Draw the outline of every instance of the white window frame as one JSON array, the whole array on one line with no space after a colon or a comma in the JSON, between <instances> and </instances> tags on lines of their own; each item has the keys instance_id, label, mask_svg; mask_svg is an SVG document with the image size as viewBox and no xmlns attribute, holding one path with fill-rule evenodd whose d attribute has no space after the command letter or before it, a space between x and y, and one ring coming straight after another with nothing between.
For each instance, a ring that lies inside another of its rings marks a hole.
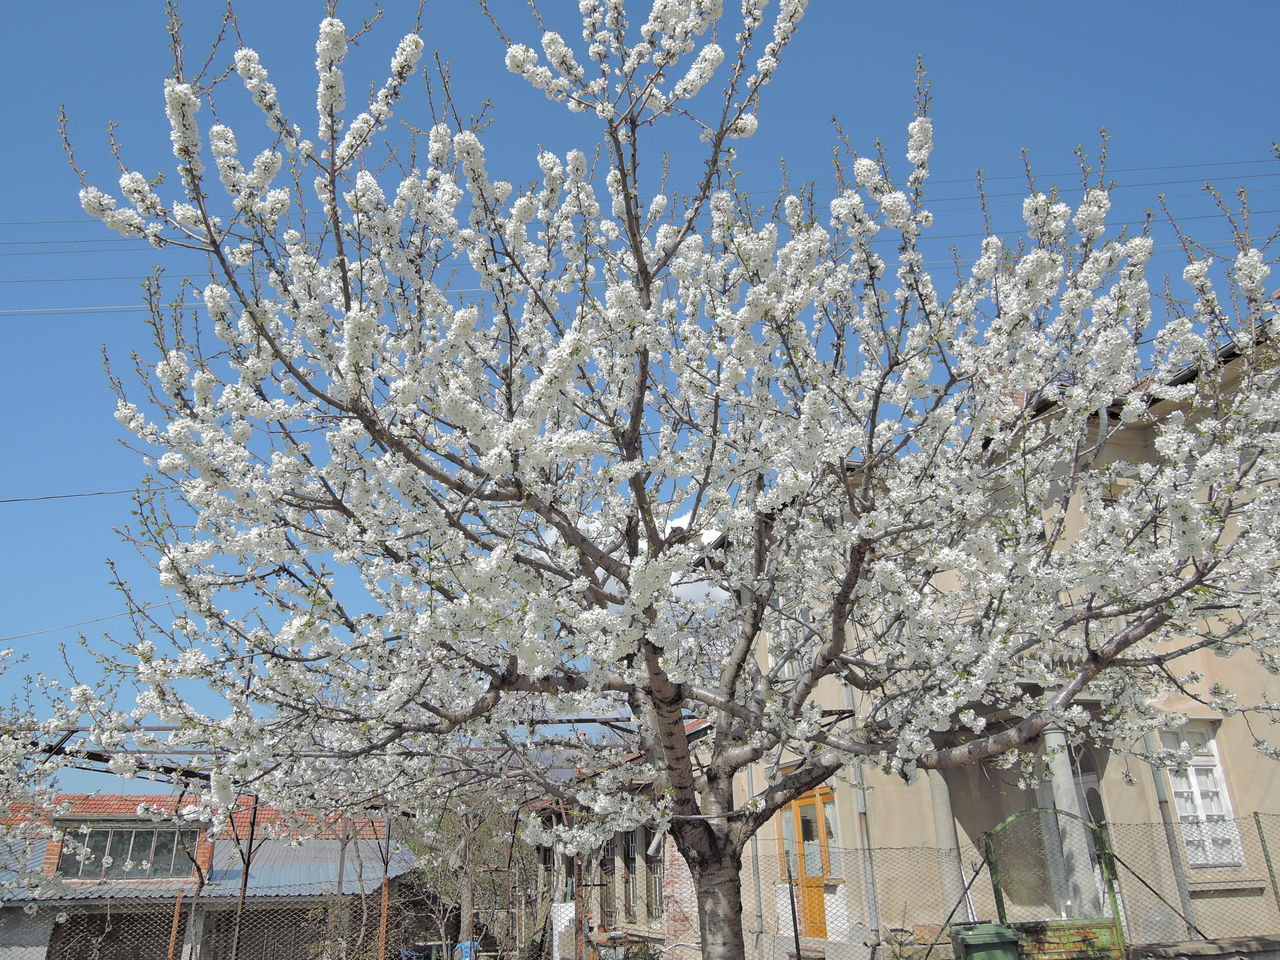
<instances>
[{"instance_id":1,"label":"white window frame","mask_svg":"<svg viewBox=\"0 0 1280 960\"><path fill-rule=\"evenodd\" d=\"M657 920L662 918L664 914L665 856L664 839L657 841L658 850L652 856L648 850L654 843L655 833L650 829L645 829L643 837L650 842L645 849L644 859L645 865L645 895L646 915L648 920Z\"/></svg>"},{"instance_id":2,"label":"white window frame","mask_svg":"<svg viewBox=\"0 0 1280 960\"><path fill-rule=\"evenodd\" d=\"M1225 775L1216 743L1216 725L1205 721L1190 721L1180 728L1161 731L1160 738L1162 747L1168 750L1189 751L1191 762L1166 770L1174 811L1180 823L1183 848L1188 866L1195 868L1242 868L1245 864L1242 843L1234 817ZM1220 812L1205 812L1210 805L1205 796L1210 791L1217 794ZM1209 789L1205 789L1204 779L1210 783ZM1180 774L1184 783L1177 782Z\"/></svg>"},{"instance_id":3,"label":"white window frame","mask_svg":"<svg viewBox=\"0 0 1280 960\"><path fill-rule=\"evenodd\" d=\"M199 830L158 824L128 821L124 822L93 822L64 828L59 860L56 868L58 876L70 880L110 880L183 879L194 875L196 850L199 840ZM172 846L164 863L153 861L155 845L161 835L172 836ZM111 854L113 839L124 834L130 835L121 860ZM91 851L90 840L95 834L104 838L101 853L96 855ZM104 859L112 855L110 866Z\"/></svg>"}]
</instances>

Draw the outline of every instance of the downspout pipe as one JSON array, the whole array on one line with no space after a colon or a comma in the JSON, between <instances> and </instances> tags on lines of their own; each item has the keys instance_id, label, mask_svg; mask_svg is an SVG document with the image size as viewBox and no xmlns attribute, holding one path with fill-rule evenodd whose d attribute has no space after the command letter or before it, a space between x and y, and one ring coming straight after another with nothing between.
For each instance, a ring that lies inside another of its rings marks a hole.
<instances>
[{"instance_id":1,"label":"downspout pipe","mask_svg":"<svg viewBox=\"0 0 1280 960\"><path fill-rule=\"evenodd\" d=\"M872 840L867 801L865 781L860 761L854 760L852 764L854 777L856 800L856 813L861 841L864 879L866 894L868 922L871 930L870 960L875 960L876 947L881 941L880 923L878 913L878 898L872 851ZM845 690L847 703L851 716L855 715L855 703L853 689L846 685Z\"/></svg>"},{"instance_id":2,"label":"downspout pipe","mask_svg":"<svg viewBox=\"0 0 1280 960\"><path fill-rule=\"evenodd\" d=\"M871 929L871 956L874 960L876 946L881 942L881 933L878 912L878 897L871 842L872 841L864 777L860 764L855 762L853 766L854 772L857 816L861 840L864 877L869 925Z\"/></svg>"},{"instance_id":3,"label":"downspout pipe","mask_svg":"<svg viewBox=\"0 0 1280 960\"><path fill-rule=\"evenodd\" d=\"M752 932L755 941L757 954L763 959L763 944L764 922L760 864L757 832L753 832L750 839L755 913L755 926ZM748 764L747 769L747 786L748 796L752 798L756 797L754 782L754 764Z\"/></svg>"}]
</instances>

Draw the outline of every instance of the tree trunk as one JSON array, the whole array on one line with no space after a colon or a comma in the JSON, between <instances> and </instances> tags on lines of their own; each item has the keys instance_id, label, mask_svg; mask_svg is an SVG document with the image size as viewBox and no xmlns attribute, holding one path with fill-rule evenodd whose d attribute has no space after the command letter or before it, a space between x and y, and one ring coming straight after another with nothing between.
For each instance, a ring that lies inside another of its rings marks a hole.
<instances>
[{"instance_id":1,"label":"tree trunk","mask_svg":"<svg viewBox=\"0 0 1280 960\"><path fill-rule=\"evenodd\" d=\"M745 946L743 934L741 888L741 857L727 853L714 859L691 866L697 899L702 956L703 960L745 960Z\"/></svg>"}]
</instances>

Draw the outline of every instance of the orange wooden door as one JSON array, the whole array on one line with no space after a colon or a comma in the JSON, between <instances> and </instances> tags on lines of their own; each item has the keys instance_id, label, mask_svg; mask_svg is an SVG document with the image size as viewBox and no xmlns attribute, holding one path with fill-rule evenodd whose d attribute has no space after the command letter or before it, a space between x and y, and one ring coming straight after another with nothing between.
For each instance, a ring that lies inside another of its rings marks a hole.
<instances>
[{"instance_id":1,"label":"orange wooden door","mask_svg":"<svg viewBox=\"0 0 1280 960\"><path fill-rule=\"evenodd\" d=\"M834 798L829 789L820 788L802 796L781 811L781 828L783 851L790 863L790 874L795 887L796 912L801 935L807 938L825 939L827 935L825 904L826 888L833 878L832 845L836 844Z\"/></svg>"}]
</instances>

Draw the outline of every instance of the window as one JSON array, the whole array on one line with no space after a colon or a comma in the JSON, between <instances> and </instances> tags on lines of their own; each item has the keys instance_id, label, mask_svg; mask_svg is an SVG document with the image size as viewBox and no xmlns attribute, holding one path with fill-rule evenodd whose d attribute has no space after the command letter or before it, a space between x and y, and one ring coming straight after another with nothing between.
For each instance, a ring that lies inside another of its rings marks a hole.
<instances>
[{"instance_id":1,"label":"window","mask_svg":"<svg viewBox=\"0 0 1280 960\"><path fill-rule=\"evenodd\" d=\"M1243 866L1244 859L1239 834L1233 819L1222 769L1213 737L1213 727L1204 723L1189 723L1180 729L1160 733L1163 748L1190 753L1189 763L1168 770L1177 815L1182 825L1183 842L1189 866Z\"/></svg>"},{"instance_id":2,"label":"window","mask_svg":"<svg viewBox=\"0 0 1280 960\"><path fill-rule=\"evenodd\" d=\"M663 914L664 850L664 838L654 836L646 830L646 838L651 842L645 853L646 875L646 911L649 919L660 919Z\"/></svg>"},{"instance_id":3,"label":"window","mask_svg":"<svg viewBox=\"0 0 1280 960\"><path fill-rule=\"evenodd\" d=\"M616 852L614 839L611 837L602 845L599 862L600 882L600 910L602 923L606 929L613 929L616 925L615 893L614 888L616 870L615 865Z\"/></svg>"},{"instance_id":4,"label":"window","mask_svg":"<svg viewBox=\"0 0 1280 960\"><path fill-rule=\"evenodd\" d=\"M135 879L188 877L193 874L195 849L199 834L198 830L192 830L119 824L83 826L69 830L64 836L58 867L59 876L74 879Z\"/></svg>"},{"instance_id":5,"label":"window","mask_svg":"<svg viewBox=\"0 0 1280 960\"><path fill-rule=\"evenodd\" d=\"M624 916L627 921L634 921L636 917L636 890L637 830L633 830L622 833L623 845L622 867L623 871L623 908Z\"/></svg>"}]
</instances>

